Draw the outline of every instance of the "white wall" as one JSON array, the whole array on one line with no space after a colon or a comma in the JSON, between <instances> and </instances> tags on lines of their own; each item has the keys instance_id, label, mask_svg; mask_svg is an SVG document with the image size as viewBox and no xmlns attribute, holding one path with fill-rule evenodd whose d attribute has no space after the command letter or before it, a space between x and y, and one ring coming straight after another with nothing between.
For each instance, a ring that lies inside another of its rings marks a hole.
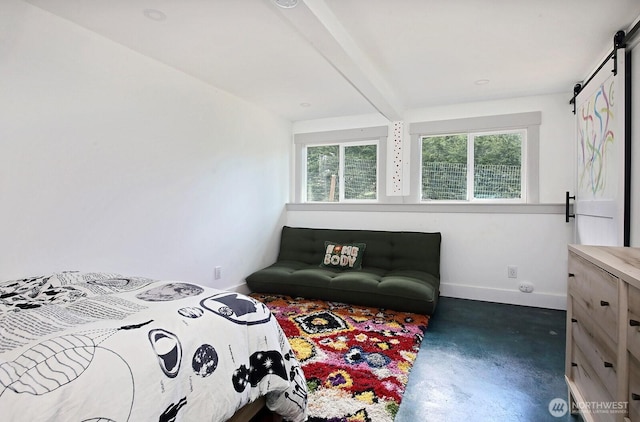
<instances>
[{"instance_id":1,"label":"white wall","mask_svg":"<svg viewBox=\"0 0 640 422\"><path fill-rule=\"evenodd\" d=\"M0 27L0 280L63 270L112 271L133 275L187 280L224 288L241 283L248 273L274 260L279 228L284 221L284 205L288 199L291 124L250 104L39 9L16 0L3 0ZM213 281L213 268L222 265L223 278Z\"/></svg>"},{"instance_id":2,"label":"white wall","mask_svg":"<svg viewBox=\"0 0 640 422\"><path fill-rule=\"evenodd\" d=\"M443 235L441 263L442 295L449 296L562 309L566 307L567 244L573 241L573 224L565 223L564 214L500 214L478 213L390 212L343 212L302 210L298 207L287 212L287 224L292 226L354 228L390 230L438 231ZM540 129L540 202L548 204L564 203L565 191L574 191L574 117L568 102L570 94L551 95L446 106L410 111L405 116L405 125L416 122L534 111L542 111L542 123ZM349 118L299 122L294 123L294 133L342 129L380 122L367 116L354 116ZM520 293L518 287L520 280L534 283L534 293ZM507 265L517 265L519 277L515 280L507 277Z\"/></svg>"},{"instance_id":3,"label":"white wall","mask_svg":"<svg viewBox=\"0 0 640 422\"><path fill-rule=\"evenodd\" d=\"M303 227L338 228L355 228L379 230L400 230L442 233L441 260L441 294L447 296L560 309L566 308L566 290L567 240L572 234L572 226L564 223L564 216L544 214L482 214L398 212L332 212L288 211L287 225ZM517 291L520 280L534 283L535 292L527 294ZM518 269L518 279L508 279L507 274L507 265L516 265Z\"/></svg>"}]
</instances>

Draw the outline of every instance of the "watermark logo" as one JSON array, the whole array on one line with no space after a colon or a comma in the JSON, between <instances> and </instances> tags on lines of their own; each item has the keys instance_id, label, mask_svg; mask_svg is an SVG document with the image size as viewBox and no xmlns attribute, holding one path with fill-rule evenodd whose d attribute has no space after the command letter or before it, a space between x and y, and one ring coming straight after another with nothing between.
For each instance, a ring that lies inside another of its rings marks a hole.
<instances>
[{"instance_id":1,"label":"watermark logo","mask_svg":"<svg viewBox=\"0 0 640 422\"><path fill-rule=\"evenodd\" d=\"M549 413L554 417L558 418L564 416L571 410L573 412L579 412L583 414L626 414L628 410L628 402L603 401L601 402L572 402L572 406L570 410L568 402L561 398L554 398L549 402L548 409Z\"/></svg>"},{"instance_id":2,"label":"watermark logo","mask_svg":"<svg viewBox=\"0 0 640 422\"><path fill-rule=\"evenodd\" d=\"M600 402L592 401L590 402L575 402L573 405L575 410L580 412L584 414L623 414L627 413L628 407L628 402L619 401L602 401Z\"/></svg>"},{"instance_id":3,"label":"watermark logo","mask_svg":"<svg viewBox=\"0 0 640 422\"><path fill-rule=\"evenodd\" d=\"M550 414L554 417L558 418L563 416L567 414L568 410L568 403L564 399L560 398L554 398L549 402L548 409Z\"/></svg>"}]
</instances>

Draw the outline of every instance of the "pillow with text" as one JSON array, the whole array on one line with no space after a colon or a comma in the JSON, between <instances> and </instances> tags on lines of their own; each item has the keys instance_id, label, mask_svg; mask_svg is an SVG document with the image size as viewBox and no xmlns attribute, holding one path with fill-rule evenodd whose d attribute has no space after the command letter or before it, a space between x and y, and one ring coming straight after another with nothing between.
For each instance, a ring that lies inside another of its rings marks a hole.
<instances>
[{"instance_id":1,"label":"pillow with text","mask_svg":"<svg viewBox=\"0 0 640 422\"><path fill-rule=\"evenodd\" d=\"M361 243L342 244L330 241L325 241L324 258L320 266L325 267L339 269L361 269L364 250L367 244Z\"/></svg>"}]
</instances>

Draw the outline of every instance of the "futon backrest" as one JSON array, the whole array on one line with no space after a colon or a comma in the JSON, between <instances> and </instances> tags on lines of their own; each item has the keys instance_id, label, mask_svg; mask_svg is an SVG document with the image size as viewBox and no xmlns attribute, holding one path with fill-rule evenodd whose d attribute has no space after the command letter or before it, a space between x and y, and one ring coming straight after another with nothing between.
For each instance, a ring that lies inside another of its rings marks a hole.
<instances>
[{"instance_id":1,"label":"futon backrest","mask_svg":"<svg viewBox=\"0 0 640 422\"><path fill-rule=\"evenodd\" d=\"M366 243L363 259L363 269L370 267L380 268L386 270L414 270L423 271L439 278L441 234L437 232L432 233L397 231L353 230L305 228L284 226L282 230L278 261L297 261L312 265L321 263L324 257L325 241L335 242L340 244L349 243Z\"/></svg>"}]
</instances>

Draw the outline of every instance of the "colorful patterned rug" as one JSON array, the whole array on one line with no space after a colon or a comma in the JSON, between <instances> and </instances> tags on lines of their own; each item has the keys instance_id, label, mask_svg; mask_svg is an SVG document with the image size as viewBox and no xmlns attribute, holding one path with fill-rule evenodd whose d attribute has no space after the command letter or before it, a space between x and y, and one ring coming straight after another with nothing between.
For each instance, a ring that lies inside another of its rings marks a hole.
<instances>
[{"instance_id":1,"label":"colorful patterned rug","mask_svg":"<svg viewBox=\"0 0 640 422\"><path fill-rule=\"evenodd\" d=\"M411 369L428 323L428 317L423 315L349 305L341 303L306 299L277 295L252 294L252 296L266 304L280 323L304 371L309 391L309 422L392 422L399 408Z\"/></svg>"}]
</instances>

